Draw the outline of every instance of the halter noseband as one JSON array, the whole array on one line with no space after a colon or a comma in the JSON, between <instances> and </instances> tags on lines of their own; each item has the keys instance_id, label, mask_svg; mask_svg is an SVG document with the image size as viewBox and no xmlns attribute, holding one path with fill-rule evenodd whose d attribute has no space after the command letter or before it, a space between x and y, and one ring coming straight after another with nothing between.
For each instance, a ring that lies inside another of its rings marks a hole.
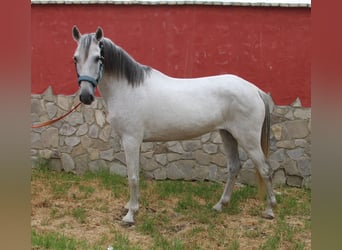
<instances>
[{"instance_id":1,"label":"halter noseband","mask_svg":"<svg viewBox=\"0 0 342 250\"><path fill-rule=\"evenodd\" d=\"M103 75L103 62L101 62L99 66L99 68L98 75L96 79L92 77L85 75L79 75L77 71L77 67L76 69L78 80L78 85L79 83L79 86L82 81L86 81L92 84L92 85L95 89L96 87L101 80ZM100 50L101 59L103 60L104 58L103 44L101 40L99 44Z\"/></svg>"}]
</instances>

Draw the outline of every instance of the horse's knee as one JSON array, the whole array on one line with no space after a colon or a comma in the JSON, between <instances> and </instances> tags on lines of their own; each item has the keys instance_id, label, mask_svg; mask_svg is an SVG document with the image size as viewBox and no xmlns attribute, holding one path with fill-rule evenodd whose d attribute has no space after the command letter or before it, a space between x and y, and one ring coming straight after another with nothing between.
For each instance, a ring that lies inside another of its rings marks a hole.
<instances>
[{"instance_id":1,"label":"horse's knee","mask_svg":"<svg viewBox=\"0 0 342 250\"><path fill-rule=\"evenodd\" d=\"M239 160L233 160L235 161L231 161L228 166L228 170L230 175L231 176L235 178L236 178L240 171L241 167Z\"/></svg>"},{"instance_id":2,"label":"horse's knee","mask_svg":"<svg viewBox=\"0 0 342 250\"><path fill-rule=\"evenodd\" d=\"M264 181L266 184L266 182L270 182L271 180L271 174L267 171L263 170L259 168L255 170L258 171L260 178L261 176L261 181Z\"/></svg>"},{"instance_id":3,"label":"horse's knee","mask_svg":"<svg viewBox=\"0 0 342 250\"><path fill-rule=\"evenodd\" d=\"M257 164L256 163L257 170L262 178L266 181L271 181L272 175L272 170L269 164L265 161L266 162L261 162Z\"/></svg>"},{"instance_id":4,"label":"horse's knee","mask_svg":"<svg viewBox=\"0 0 342 250\"><path fill-rule=\"evenodd\" d=\"M139 180L137 176L131 176L133 177L129 177L128 179L130 186L131 186L135 187L139 185Z\"/></svg>"}]
</instances>

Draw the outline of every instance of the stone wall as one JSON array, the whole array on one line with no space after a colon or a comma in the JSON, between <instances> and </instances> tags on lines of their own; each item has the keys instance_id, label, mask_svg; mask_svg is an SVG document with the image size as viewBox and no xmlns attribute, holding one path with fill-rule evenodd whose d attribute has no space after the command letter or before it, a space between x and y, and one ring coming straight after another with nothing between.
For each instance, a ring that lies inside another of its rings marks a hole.
<instances>
[{"instance_id":1,"label":"stone wall","mask_svg":"<svg viewBox=\"0 0 342 250\"><path fill-rule=\"evenodd\" d=\"M38 161L44 159L49 161L49 166L55 169L81 174L88 170L95 171L102 168L107 168L112 173L116 173L125 176L127 173L124 153L119 140L105 119L105 112L102 98L97 98L91 106L82 105L74 112L62 120L52 125L31 130L31 154L33 166L37 165ZM141 147L141 154L140 159L141 169L146 176L160 180L167 179L206 180L225 181L227 177L226 163L221 139L218 132L211 132L193 140L181 141L174 141L159 143L143 143ZM274 106L271 118L271 137L269 161L273 170L273 186L286 185L300 187L310 187L311 181L311 108L303 108L298 98L291 106ZM31 117L33 124L52 119L66 113L74 105L78 103L78 96L54 95L50 87L41 95L31 95ZM252 162L243 150L239 148L240 159L243 166L239 176L239 183L255 184L255 170Z\"/></svg>"}]
</instances>

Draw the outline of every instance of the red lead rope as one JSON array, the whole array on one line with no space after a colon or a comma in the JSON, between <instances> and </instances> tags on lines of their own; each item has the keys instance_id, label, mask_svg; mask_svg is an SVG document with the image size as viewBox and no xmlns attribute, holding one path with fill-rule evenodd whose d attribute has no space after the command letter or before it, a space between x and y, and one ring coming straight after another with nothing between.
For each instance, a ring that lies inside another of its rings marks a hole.
<instances>
[{"instance_id":1,"label":"red lead rope","mask_svg":"<svg viewBox=\"0 0 342 250\"><path fill-rule=\"evenodd\" d=\"M72 109L70 111L63 115L57 118L50 120L49 121L34 125L31 126L31 128L38 128L52 124L62 119L71 113L78 108L81 104L82 103L78 103L76 106L72 107Z\"/></svg>"}]
</instances>

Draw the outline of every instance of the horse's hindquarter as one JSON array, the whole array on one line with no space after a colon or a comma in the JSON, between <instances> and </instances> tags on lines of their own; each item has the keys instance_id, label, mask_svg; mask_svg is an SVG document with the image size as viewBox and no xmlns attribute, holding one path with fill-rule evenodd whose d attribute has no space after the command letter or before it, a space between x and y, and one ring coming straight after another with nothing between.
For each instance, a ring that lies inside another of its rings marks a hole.
<instances>
[{"instance_id":1,"label":"horse's hindquarter","mask_svg":"<svg viewBox=\"0 0 342 250\"><path fill-rule=\"evenodd\" d=\"M217 129L227 128L230 122L234 120L241 111L249 108L244 99L252 97L255 88L245 81L232 75L224 75L192 79L177 79L168 77L156 71L157 77L152 76L145 84L146 92L145 108L143 117L144 137L144 141L159 141L189 139Z\"/></svg>"}]
</instances>

